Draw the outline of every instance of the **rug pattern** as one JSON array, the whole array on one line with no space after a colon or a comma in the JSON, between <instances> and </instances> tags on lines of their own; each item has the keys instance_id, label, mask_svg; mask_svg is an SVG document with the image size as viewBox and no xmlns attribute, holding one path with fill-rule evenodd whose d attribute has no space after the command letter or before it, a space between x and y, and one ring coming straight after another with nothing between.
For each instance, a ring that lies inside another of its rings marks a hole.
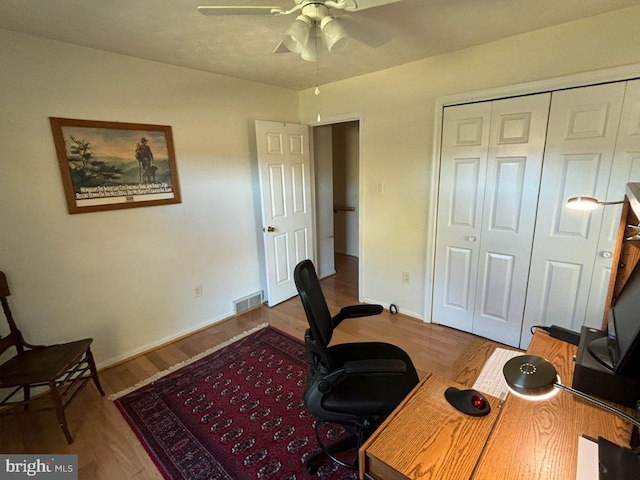
<instances>
[{"instance_id":1,"label":"rug pattern","mask_svg":"<svg viewBox=\"0 0 640 480\"><path fill-rule=\"evenodd\" d=\"M252 480L273 479L291 480L317 478L332 480L357 479L356 473L328 461L312 477L306 473L302 463L306 457L318 450L313 431L314 419L305 409L302 398L307 379L304 346L301 342L271 327L266 327L114 401L166 479L205 479ZM344 434L340 426L324 430L323 435L328 443Z\"/></svg>"}]
</instances>

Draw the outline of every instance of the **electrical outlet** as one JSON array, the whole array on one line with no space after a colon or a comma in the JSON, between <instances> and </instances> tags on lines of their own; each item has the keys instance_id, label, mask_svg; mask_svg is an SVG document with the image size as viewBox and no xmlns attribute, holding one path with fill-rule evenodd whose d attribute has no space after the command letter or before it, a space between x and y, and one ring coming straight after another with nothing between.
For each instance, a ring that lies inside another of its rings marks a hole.
<instances>
[{"instance_id":1,"label":"electrical outlet","mask_svg":"<svg viewBox=\"0 0 640 480\"><path fill-rule=\"evenodd\" d=\"M410 281L410 273L408 272L402 272L402 283L408 284L412 283Z\"/></svg>"},{"instance_id":2,"label":"electrical outlet","mask_svg":"<svg viewBox=\"0 0 640 480\"><path fill-rule=\"evenodd\" d=\"M203 289L201 284L195 287L195 297L201 297L203 294Z\"/></svg>"},{"instance_id":3,"label":"electrical outlet","mask_svg":"<svg viewBox=\"0 0 640 480\"><path fill-rule=\"evenodd\" d=\"M377 193L385 193L385 185L382 183L378 183L376 187Z\"/></svg>"}]
</instances>

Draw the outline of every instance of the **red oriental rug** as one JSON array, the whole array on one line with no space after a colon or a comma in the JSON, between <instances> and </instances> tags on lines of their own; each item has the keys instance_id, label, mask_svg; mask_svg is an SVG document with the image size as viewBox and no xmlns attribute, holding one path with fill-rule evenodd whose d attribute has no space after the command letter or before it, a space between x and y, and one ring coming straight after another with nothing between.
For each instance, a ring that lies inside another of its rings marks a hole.
<instances>
[{"instance_id":1,"label":"red oriental rug","mask_svg":"<svg viewBox=\"0 0 640 480\"><path fill-rule=\"evenodd\" d=\"M114 396L117 406L166 479L219 479L238 480L285 479L289 480L319 478L330 480L357 479L356 473L327 460L314 476L306 474L302 461L318 449L313 431L314 419L306 410L302 400L307 377L303 342L269 326L248 333L194 359L188 363ZM342 427L333 427L324 432L328 443L343 434Z\"/></svg>"}]
</instances>

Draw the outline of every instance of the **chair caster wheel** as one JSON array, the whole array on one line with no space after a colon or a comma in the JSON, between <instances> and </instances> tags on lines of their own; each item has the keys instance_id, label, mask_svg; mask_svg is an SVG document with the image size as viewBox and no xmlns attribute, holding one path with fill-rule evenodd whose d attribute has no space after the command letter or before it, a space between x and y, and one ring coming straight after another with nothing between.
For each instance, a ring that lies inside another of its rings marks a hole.
<instances>
[{"instance_id":1,"label":"chair caster wheel","mask_svg":"<svg viewBox=\"0 0 640 480\"><path fill-rule=\"evenodd\" d=\"M318 468L318 465L314 462L308 462L308 461L304 463L305 472L306 471L308 475L313 475L317 472Z\"/></svg>"}]
</instances>

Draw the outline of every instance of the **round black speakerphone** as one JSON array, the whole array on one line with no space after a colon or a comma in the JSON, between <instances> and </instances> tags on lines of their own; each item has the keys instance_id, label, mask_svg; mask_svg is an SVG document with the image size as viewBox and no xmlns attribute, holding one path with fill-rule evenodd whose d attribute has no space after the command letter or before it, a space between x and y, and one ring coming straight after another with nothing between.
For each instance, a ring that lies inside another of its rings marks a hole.
<instances>
[{"instance_id":1,"label":"round black speakerphone","mask_svg":"<svg viewBox=\"0 0 640 480\"><path fill-rule=\"evenodd\" d=\"M490 413L491 409L489 402L481 393L473 389L461 390L455 387L449 387L445 392L445 399L455 408L461 412L471 416L484 416Z\"/></svg>"}]
</instances>

